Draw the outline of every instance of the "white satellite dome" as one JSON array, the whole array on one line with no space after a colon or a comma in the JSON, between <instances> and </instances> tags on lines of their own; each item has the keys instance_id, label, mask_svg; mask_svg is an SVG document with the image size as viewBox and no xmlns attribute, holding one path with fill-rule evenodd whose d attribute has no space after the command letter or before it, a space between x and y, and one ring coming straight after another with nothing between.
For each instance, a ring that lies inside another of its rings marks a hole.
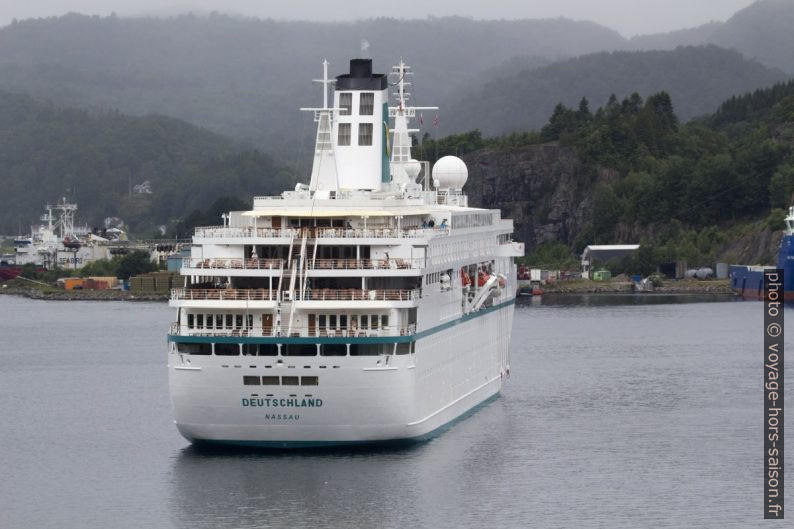
<instances>
[{"instance_id":1,"label":"white satellite dome","mask_svg":"<svg viewBox=\"0 0 794 529\"><path fill-rule=\"evenodd\" d=\"M437 188L447 189L462 189L466 182L468 177L468 171L465 163L460 158L453 156L444 156L435 163L432 170L433 181Z\"/></svg>"},{"instance_id":2,"label":"white satellite dome","mask_svg":"<svg viewBox=\"0 0 794 529\"><path fill-rule=\"evenodd\" d=\"M404 169L409 178L412 182L415 181L421 170L421 166L420 162L414 159L412 159L404 164Z\"/></svg>"}]
</instances>

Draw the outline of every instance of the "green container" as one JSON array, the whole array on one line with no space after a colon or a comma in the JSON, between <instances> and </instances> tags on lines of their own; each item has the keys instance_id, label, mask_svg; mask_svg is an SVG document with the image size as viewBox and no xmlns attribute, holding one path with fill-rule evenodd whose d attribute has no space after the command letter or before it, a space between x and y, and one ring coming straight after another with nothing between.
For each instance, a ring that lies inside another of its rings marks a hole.
<instances>
[{"instance_id":1,"label":"green container","mask_svg":"<svg viewBox=\"0 0 794 529\"><path fill-rule=\"evenodd\" d=\"M593 280L596 281L607 281L611 279L611 272L608 270L598 270L593 272Z\"/></svg>"}]
</instances>

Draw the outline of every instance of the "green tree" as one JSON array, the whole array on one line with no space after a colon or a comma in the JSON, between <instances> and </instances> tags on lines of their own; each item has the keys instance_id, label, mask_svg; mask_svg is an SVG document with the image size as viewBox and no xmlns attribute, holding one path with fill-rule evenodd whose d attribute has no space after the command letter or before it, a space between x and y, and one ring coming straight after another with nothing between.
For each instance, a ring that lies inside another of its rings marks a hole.
<instances>
[{"instance_id":1,"label":"green tree","mask_svg":"<svg viewBox=\"0 0 794 529\"><path fill-rule=\"evenodd\" d=\"M120 259L116 273L116 276L122 279L128 279L133 276L143 274L157 270L157 265L151 260L148 252L140 250L136 250L128 254Z\"/></svg>"}]
</instances>

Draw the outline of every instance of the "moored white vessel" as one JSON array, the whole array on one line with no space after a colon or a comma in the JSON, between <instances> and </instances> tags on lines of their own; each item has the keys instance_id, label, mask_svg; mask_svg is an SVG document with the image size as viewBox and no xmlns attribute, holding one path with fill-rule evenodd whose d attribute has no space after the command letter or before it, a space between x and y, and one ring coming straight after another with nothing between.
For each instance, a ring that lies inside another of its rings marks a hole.
<instances>
[{"instance_id":1,"label":"moored white vessel","mask_svg":"<svg viewBox=\"0 0 794 529\"><path fill-rule=\"evenodd\" d=\"M294 447L422 439L434 434L497 394L509 372L509 346L516 289L515 257L523 254L523 245L512 241L513 224L497 211L469 207L463 189L468 175L464 162L454 157L441 158L434 166L411 159L409 120L423 109L407 106L410 70L402 61L394 68L393 83L384 74L373 74L370 59L353 59L348 73L329 80L325 65L323 107L309 109L318 125L311 180L275 197L255 197L252 211L229 212L222 226L196 228L191 257L183 262L184 288L174 289L170 303L177 313L169 334L169 377L176 427L192 442L281 447ZM389 89L394 88L396 104L389 107ZM328 103L328 86L334 84L332 107Z\"/></svg>"}]
</instances>

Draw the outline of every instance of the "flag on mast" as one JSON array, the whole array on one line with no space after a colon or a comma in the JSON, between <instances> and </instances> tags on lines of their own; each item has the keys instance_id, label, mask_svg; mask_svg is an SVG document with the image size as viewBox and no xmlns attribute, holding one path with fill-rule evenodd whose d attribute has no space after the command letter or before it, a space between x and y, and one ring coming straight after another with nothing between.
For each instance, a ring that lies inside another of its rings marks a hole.
<instances>
[{"instance_id":1,"label":"flag on mast","mask_svg":"<svg viewBox=\"0 0 794 529\"><path fill-rule=\"evenodd\" d=\"M420 113L419 118L419 122L420 126L422 126L424 122L423 117L423 113Z\"/></svg>"},{"instance_id":2,"label":"flag on mast","mask_svg":"<svg viewBox=\"0 0 794 529\"><path fill-rule=\"evenodd\" d=\"M433 120L433 125L434 127L438 127L440 123L440 116L437 114L436 114Z\"/></svg>"}]
</instances>

